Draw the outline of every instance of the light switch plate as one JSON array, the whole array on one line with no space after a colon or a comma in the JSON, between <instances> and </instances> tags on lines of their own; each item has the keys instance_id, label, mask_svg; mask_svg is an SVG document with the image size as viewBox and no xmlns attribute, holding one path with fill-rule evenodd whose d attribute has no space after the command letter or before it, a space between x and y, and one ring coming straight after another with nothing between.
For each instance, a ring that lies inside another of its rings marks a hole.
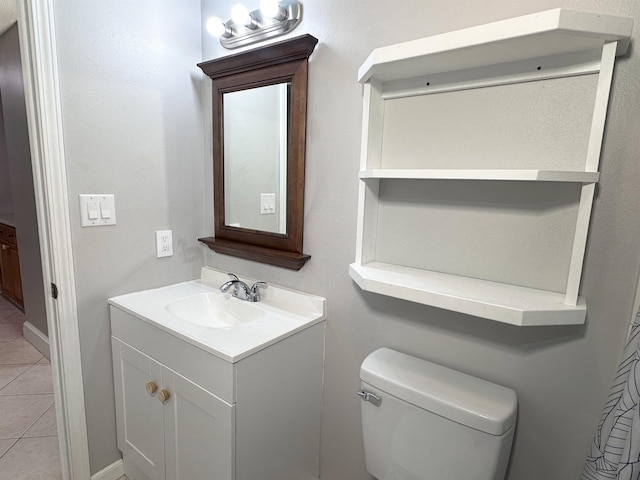
<instances>
[{"instance_id":1,"label":"light switch plate","mask_svg":"<svg viewBox=\"0 0 640 480\"><path fill-rule=\"evenodd\" d=\"M81 225L84 227L94 226L115 225L116 221L115 203L114 194L79 194L80 203Z\"/></svg>"},{"instance_id":2,"label":"light switch plate","mask_svg":"<svg viewBox=\"0 0 640 480\"><path fill-rule=\"evenodd\" d=\"M260 195L261 209L260 213L263 215L268 214L275 214L275 193L262 193Z\"/></svg>"}]
</instances>

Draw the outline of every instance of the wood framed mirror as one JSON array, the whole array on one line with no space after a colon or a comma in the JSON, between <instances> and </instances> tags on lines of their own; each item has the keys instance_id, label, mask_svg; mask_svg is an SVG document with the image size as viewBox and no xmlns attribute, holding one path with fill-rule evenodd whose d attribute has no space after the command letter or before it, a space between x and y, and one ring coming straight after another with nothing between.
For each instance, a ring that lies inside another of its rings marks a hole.
<instances>
[{"instance_id":1,"label":"wood framed mirror","mask_svg":"<svg viewBox=\"0 0 640 480\"><path fill-rule=\"evenodd\" d=\"M309 260L310 256L303 253L303 236L307 86L308 59L319 40L310 35L304 35L292 39L198 64L205 74L212 79L214 195L215 236L198 239L215 252L298 270Z\"/></svg>"}]
</instances>

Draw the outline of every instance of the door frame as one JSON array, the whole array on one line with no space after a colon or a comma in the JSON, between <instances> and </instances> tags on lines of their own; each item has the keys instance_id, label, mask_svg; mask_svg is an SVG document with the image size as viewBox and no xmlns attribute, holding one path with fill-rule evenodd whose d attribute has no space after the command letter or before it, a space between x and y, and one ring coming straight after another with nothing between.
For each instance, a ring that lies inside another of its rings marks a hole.
<instances>
[{"instance_id":1,"label":"door frame","mask_svg":"<svg viewBox=\"0 0 640 480\"><path fill-rule=\"evenodd\" d=\"M73 480L85 480L90 478L90 470L79 331L69 205L58 76L53 2L46 0L25 0L17 2L18 24L29 134L44 285L47 290L50 284L56 284L58 293L55 300L50 292L45 292L45 298L57 422L63 478Z\"/></svg>"}]
</instances>

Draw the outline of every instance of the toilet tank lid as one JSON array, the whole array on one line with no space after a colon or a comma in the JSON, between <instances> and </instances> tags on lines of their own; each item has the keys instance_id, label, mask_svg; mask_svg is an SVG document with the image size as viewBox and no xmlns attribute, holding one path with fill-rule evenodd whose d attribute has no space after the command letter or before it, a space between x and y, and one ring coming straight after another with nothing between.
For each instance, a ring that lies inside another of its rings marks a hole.
<instances>
[{"instance_id":1,"label":"toilet tank lid","mask_svg":"<svg viewBox=\"0 0 640 480\"><path fill-rule=\"evenodd\" d=\"M459 423L493 435L501 435L514 425L517 412L517 399L515 391L511 389L420 359L386 348L382 348L370 354L362 364L360 372L361 380L387 393L428 411Z\"/></svg>"}]
</instances>

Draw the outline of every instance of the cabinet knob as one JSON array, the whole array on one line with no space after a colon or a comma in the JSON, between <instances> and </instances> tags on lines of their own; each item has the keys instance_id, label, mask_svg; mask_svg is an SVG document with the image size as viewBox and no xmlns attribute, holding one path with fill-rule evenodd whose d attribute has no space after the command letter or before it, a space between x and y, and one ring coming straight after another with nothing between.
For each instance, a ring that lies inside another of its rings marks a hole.
<instances>
[{"instance_id":1,"label":"cabinet knob","mask_svg":"<svg viewBox=\"0 0 640 480\"><path fill-rule=\"evenodd\" d=\"M163 403L165 403L170 397L170 393L169 391L165 389L161 389L159 393L158 394L158 399Z\"/></svg>"},{"instance_id":2,"label":"cabinet knob","mask_svg":"<svg viewBox=\"0 0 640 480\"><path fill-rule=\"evenodd\" d=\"M148 382L146 385L146 389L149 395L153 395L157 390L158 387L156 383L152 382Z\"/></svg>"}]
</instances>

